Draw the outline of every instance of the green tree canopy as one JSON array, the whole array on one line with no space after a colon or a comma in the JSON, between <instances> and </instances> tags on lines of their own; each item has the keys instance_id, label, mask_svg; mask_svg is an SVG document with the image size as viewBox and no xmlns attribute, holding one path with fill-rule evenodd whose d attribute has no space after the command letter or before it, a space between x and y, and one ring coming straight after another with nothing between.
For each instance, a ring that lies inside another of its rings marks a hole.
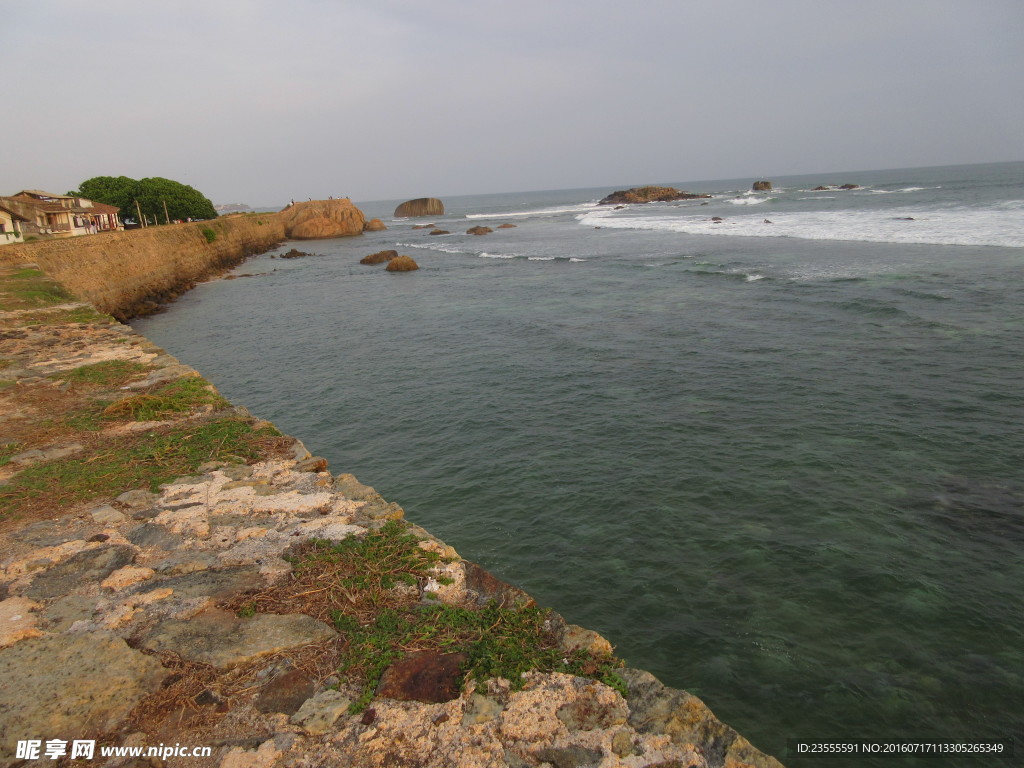
<instances>
[{"instance_id":1,"label":"green tree canopy","mask_svg":"<svg viewBox=\"0 0 1024 768\"><path fill-rule=\"evenodd\" d=\"M218 217L212 202L193 187L165 178L155 177L136 180L126 177L97 176L82 182L78 190L68 193L120 208L121 219L137 220L136 200L144 216L153 217L162 222L166 219L164 205L171 219L209 219Z\"/></svg>"}]
</instances>

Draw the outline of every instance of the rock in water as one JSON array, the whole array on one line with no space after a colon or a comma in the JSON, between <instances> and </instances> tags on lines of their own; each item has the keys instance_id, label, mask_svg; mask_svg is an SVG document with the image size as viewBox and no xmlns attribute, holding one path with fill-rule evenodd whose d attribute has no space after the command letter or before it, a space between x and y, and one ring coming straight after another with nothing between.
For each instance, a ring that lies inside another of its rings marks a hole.
<instances>
[{"instance_id":1,"label":"rock in water","mask_svg":"<svg viewBox=\"0 0 1024 768\"><path fill-rule=\"evenodd\" d=\"M475 226L470 228L466 232L466 234L479 235L485 235L490 233L494 231L490 227L482 226Z\"/></svg>"},{"instance_id":2,"label":"rock in water","mask_svg":"<svg viewBox=\"0 0 1024 768\"><path fill-rule=\"evenodd\" d=\"M626 204L656 202L668 202L704 198L711 198L710 194L698 194L681 191L671 187L645 186L613 192L598 202L602 205L615 204Z\"/></svg>"},{"instance_id":3,"label":"rock in water","mask_svg":"<svg viewBox=\"0 0 1024 768\"><path fill-rule=\"evenodd\" d=\"M402 272L418 270L418 264L410 257L406 255L402 255L389 261L386 270L390 272Z\"/></svg>"},{"instance_id":4,"label":"rock in water","mask_svg":"<svg viewBox=\"0 0 1024 768\"><path fill-rule=\"evenodd\" d=\"M360 260L360 264L369 265L373 265L388 262L398 257L398 254L396 250L385 250L369 255Z\"/></svg>"},{"instance_id":5,"label":"rock in water","mask_svg":"<svg viewBox=\"0 0 1024 768\"><path fill-rule=\"evenodd\" d=\"M413 217L443 215L445 210L443 204L439 199L433 198L420 198L406 201L398 206L395 210L394 217Z\"/></svg>"},{"instance_id":6,"label":"rock in water","mask_svg":"<svg viewBox=\"0 0 1024 768\"><path fill-rule=\"evenodd\" d=\"M378 218L374 218L365 223L364 229L366 231L383 231L387 229L386 225Z\"/></svg>"},{"instance_id":7,"label":"rock in water","mask_svg":"<svg viewBox=\"0 0 1024 768\"><path fill-rule=\"evenodd\" d=\"M357 235L362 234L365 224L365 216L349 199L338 199L311 201L293 204L282 213L285 218L285 234L289 239L321 239Z\"/></svg>"},{"instance_id":8,"label":"rock in water","mask_svg":"<svg viewBox=\"0 0 1024 768\"><path fill-rule=\"evenodd\" d=\"M767 180L760 180L754 182L752 186L752 191L771 191L773 187L771 182Z\"/></svg>"}]
</instances>

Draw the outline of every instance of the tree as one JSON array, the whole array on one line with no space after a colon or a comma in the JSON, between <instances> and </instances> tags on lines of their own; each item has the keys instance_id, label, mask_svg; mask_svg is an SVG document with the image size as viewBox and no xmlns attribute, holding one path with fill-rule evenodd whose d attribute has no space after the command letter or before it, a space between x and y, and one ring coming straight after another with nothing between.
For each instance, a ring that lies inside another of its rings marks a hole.
<instances>
[{"instance_id":1,"label":"tree","mask_svg":"<svg viewBox=\"0 0 1024 768\"><path fill-rule=\"evenodd\" d=\"M136 180L123 176L118 177L100 176L82 182L78 191L71 194L119 207L121 220L137 220L136 200L143 215L159 221L165 221L165 212L172 219L209 219L218 217L212 202L193 187L165 178L155 177Z\"/></svg>"}]
</instances>

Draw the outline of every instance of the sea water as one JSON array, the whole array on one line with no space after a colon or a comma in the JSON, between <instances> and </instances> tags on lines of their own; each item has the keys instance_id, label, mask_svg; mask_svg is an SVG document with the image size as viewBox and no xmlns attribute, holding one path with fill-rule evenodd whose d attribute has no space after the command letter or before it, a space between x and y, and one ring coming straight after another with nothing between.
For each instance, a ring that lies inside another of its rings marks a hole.
<instances>
[{"instance_id":1,"label":"sea water","mask_svg":"<svg viewBox=\"0 0 1024 768\"><path fill-rule=\"evenodd\" d=\"M712 198L614 208L596 200L622 186L446 199L446 215L430 220L453 234L433 235L391 215L397 200L359 205L390 228L363 237L287 244L312 254L300 260L254 257L234 272L252 278L206 283L135 327L211 379L226 396L302 439L311 450L403 506L407 516L576 623L601 631L627 661L699 696L754 744L796 766L816 763L785 755L786 740L1020 738L1024 731L1024 389L1024 163L774 178L771 192L751 192L751 179L674 184ZM420 271L395 275L357 261L386 247L414 256ZM972 758L948 758L903 765L977 765ZM835 767L889 764L859 758L828 760ZM463 234L474 224L496 228L486 237Z\"/></svg>"}]
</instances>

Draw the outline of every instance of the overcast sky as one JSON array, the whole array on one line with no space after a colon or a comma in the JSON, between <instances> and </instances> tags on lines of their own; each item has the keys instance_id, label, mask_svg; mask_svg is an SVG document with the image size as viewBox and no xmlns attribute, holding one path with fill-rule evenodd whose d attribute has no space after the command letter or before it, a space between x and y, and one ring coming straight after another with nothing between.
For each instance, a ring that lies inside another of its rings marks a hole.
<instances>
[{"instance_id":1,"label":"overcast sky","mask_svg":"<svg viewBox=\"0 0 1024 768\"><path fill-rule=\"evenodd\" d=\"M546 0L172 0L33 0L19 3L1 0L0 72L5 73L0 131L0 195L34 187L62 193L95 175L162 176L193 185L217 203L282 204L289 200L345 195L362 200L601 186L1013 160L1024 160L1024 2L1020 0Z\"/></svg>"}]
</instances>

